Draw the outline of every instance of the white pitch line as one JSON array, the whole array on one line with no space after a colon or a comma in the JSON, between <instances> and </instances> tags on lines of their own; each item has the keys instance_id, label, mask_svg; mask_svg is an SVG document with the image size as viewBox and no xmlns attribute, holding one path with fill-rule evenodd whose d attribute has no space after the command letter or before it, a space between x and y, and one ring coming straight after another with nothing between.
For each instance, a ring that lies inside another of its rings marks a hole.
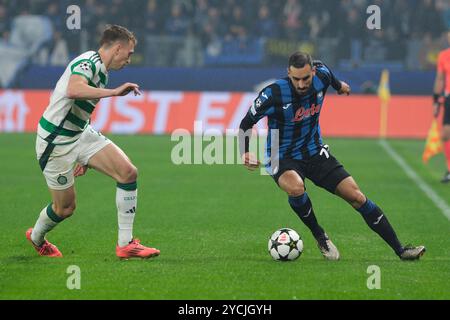
<instances>
[{"instance_id":1,"label":"white pitch line","mask_svg":"<svg viewBox=\"0 0 450 320\"><path fill-rule=\"evenodd\" d=\"M425 194L441 211L450 221L450 208L444 199L443 199L416 173L394 149L390 146L386 140L380 140L379 142L386 152L390 155L392 159L396 161L398 165L402 168L408 177L415 182L415 183Z\"/></svg>"}]
</instances>

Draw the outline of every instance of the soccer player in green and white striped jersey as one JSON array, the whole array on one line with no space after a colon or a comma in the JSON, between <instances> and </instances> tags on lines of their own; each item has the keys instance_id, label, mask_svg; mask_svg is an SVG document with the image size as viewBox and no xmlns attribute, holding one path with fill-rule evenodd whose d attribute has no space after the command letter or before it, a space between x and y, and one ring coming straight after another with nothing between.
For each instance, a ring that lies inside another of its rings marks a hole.
<instances>
[{"instance_id":1,"label":"soccer player in green and white striped jersey","mask_svg":"<svg viewBox=\"0 0 450 320\"><path fill-rule=\"evenodd\" d=\"M123 151L108 139L93 129L89 124L91 115L99 99L112 96L122 96L132 92L136 95L141 94L136 83L126 83L114 89L107 89L108 70L118 70L129 64L137 41L133 34L123 26L111 25L103 33L98 51L89 51L82 54L69 63L50 98L50 102L39 122L37 133L36 148L37 157L52 197L52 203L43 208L34 227L27 230L26 237L41 256L62 257L61 252L52 244L46 240L45 235L59 223L72 215L75 209L75 200L74 177L84 175L88 167L110 176L117 182L116 201L118 212L118 242L116 248L116 255L123 260L134 257L147 258L159 255L159 250L143 246L138 240L133 238L132 231L137 201L137 169Z\"/></svg>"}]
</instances>

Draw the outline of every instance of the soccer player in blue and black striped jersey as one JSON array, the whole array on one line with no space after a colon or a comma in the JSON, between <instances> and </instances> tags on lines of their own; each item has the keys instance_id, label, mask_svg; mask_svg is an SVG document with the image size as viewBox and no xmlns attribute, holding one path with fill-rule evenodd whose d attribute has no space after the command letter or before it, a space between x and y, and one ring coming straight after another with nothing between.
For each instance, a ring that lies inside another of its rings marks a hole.
<instances>
[{"instance_id":1,"label":"soccer player in blue and black striped jersey","mask_svg":"<svg viewBox=\"0 0 450 320\"><path fill-rule=\"evenodd\" d=\"M319 123L319 118L327 90L330 86L340 94L350 95L350 86L337 78L326 65L319 61L313 61L310 55L298 51L289 57L288 76L269 85L261 91L241 123L239 136L241 155L245 166L252 171L261 165L254 155L249 152L251 129L261 118L268 117L269 131L266 152L270 160L267 169L279 187L287 193L290 206L303 222L312 232L324 257L330 260L339 260L339 252L322 227L319 225L305 187L305 179L309 179L318 186L344 199L360 213L370 228L383 238L399 257L403 260L419 259L425 251L425 247L402 246L383 211L363 194L353 178L330 152L328 146L323 144ZM273 130L278 130L277 140L278 150L272 149Z\"/></svg>"}]
</instances>

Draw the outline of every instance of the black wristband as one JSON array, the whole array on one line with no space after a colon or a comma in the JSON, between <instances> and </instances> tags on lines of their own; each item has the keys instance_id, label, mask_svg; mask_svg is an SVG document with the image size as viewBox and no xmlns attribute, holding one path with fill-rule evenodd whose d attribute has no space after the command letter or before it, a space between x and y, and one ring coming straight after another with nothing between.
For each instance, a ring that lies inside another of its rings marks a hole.
<instances>
[{"instance_id":1,"label":"black wristband","mask_svg":"<svg viewBox=\"0 0 450 320\"><path fill-rule=\"evenodd\" d=\"M441 96L440 94L434 93L433 96L433 103L435 104L439 104L439 99Z\"/></svg>"}]
</instances>

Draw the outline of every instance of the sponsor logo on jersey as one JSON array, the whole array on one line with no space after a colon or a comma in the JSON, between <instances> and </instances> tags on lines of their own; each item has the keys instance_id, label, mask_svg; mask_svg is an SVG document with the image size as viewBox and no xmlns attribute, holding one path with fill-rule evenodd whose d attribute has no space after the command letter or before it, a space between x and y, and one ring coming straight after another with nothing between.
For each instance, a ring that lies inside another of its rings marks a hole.
<instances>
[{"instance_id":1,"label":"sponsor logo on jersey","mask_svg":"<svg viewBox=\"0 0 450 320\"><path fill-rule=\"evenodd\" d=\"M292 121L293 122L298 122L303 120L304 119L319 113L321 109L321 105L313 105L309 108L308 108L301 107L296 111L295 116Z\"/></svg>"}]
</instances>

